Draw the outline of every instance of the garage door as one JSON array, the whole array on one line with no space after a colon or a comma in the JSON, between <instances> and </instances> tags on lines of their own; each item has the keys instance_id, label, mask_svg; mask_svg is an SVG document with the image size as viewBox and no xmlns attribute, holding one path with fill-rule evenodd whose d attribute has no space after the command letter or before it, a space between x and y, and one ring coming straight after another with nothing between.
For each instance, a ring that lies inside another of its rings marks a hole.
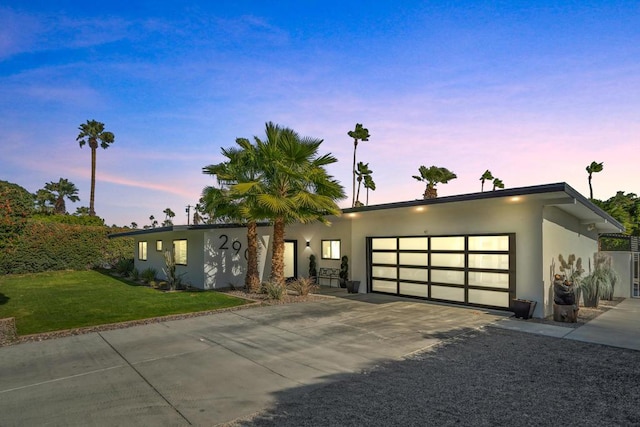
<instances>
[{"instance_id":1,"label":"garage door","mask_svg":"<svg viewBox=\"0 0 640 427\"><path fill-rule=\"evenodd\" d=\"M386 293L483 307L508 309L510 301L515 295L515 233L507 234L477 235L380 237L369 237L367 241L369 270L368 286L371 292Z\"/></svg>"}]
</instances>

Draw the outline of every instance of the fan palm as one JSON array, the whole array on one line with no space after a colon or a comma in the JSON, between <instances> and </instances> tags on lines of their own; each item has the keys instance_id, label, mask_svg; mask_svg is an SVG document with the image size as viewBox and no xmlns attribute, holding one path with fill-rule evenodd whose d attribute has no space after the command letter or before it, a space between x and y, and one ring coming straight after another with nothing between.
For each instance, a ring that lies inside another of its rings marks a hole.
<instances>
[{"instance_id":1,"label":"fan palm","mask_svg":"<svg viewBox=\"0 0 640 427\"><path fill-rule=\"evenodd\" d=\"M75 141L78 141L81 148L87 143L91 150L91 187L89 211L91 216L95 216L95 209L94 205L95 197L95 188L96 156L98 146L104 149L108 148L110 144L114 143L115 138L113 133L104 130L104 124L94 120L87 120L87 122L79 126L80 132Z\"/></svg>"},{"instance_id":2,"label":"fan palm","mask_svg":"<svg viewBox=\"0 0 640 427\"><path fill-rule=\"evenodd\" d=\"M428 168L421 166L419 168L420 175L411 176L415 179L422 182L426 182L426 188L424 194L424 199L428 199L437 198L437 189L435 188L438 183L446 184L451 180L458 178L456 174L446 168L442 167L432 166Z\"/></svg>"},{"instance_id":3,"label":"fan palm","mask_svg":"<svg viewBox=\"0 0 640 427\"><path fill-rule=\"evenodd\" d=\"M493 182L493 187L492 191L495 191L497 187L498 188L502 189L504 188L504 184L502 180L498 178L494 178L492 184Z\"/></svg>"},{"instance_id":4,"label":"fan palm","mask_svg":"<svg viewBox=\"0 0 640 427\"><path fill-rule=\"evenodd\" d=\"M354 140L353 168L352 200L352 208L356 203L355 191L356 173L356 152L359 141L367 141L370 136L368 129L363 127L363 124L357 123L354 130L348 132L348 136L352 137Z\"/></svg>"},{"instance_id":5,"label":"fan palm","mask_svg":"<svg viewBox=\"0 0 640 427\"><path fill-rule=\"evenodd\" d=\"M365 178L370 176L373 172L368 166L368 162L366 165L362 162L358 162L357 167L356 173L358 185L357 190L355 202L354 206L360 206L363 204L359 200L360 189L362 183Z\"/></svg>"},{"instance_id":6,"label":"fan palm","mask_svg":"<svg viewBox=\"0 0 640 427\"><path fill-rule=\"evenodd\" d=\"M369 190L374 191L376 190L376 185L371 176L372 175L368 175L364 177L364 186L367 191L366 192L366 204L368 207L368 202Z\"/></svg>"},{"instance_id":7,"label":"fan palm","mask_svg":"<svg viewBox=\"0 0 640 427\"><path fill-rule=\"evenodd\" d=\"M228 160L224 162L203 167L203 173L217 177L220 188L209 186L203 190L201 202L202 210L217 221L246 223L247 229L247 272L245 278L245 287L251 291L257 291L260 286L260 280L258 266L258 247L257 220L261 219L254 191L240 193L232 190L234 185L254 181L260 177L260 170L256 155L255 147L245 138L238 138L235 143L239 146L221 150L223 154Z\"/></svg>"},{"instance_id":8,"label":"fan palm","mask_svg":"<svg viewBox=\"0 0 640 427\"><path fill-rule=\"evenodd\" d=\"M271 266L271 281L284 287L284 241L286 224L296 222L307 223L317 221L328 223L324 215L339 215L341 211L335 202L345 197L344 190L340 183L327 173L325 166L335 163L337 159L330 154L319 155L318 150L323 140L312 138L302 138L292 129L281 127L269 121L266 125L266 140L254 137L258 163L260 167L260 176L253 182L239 183L233 186L234 191L244 194L255 194L258 211L263 217L271 220L273 224L273 244Z\"/></svg>"},{"instance_id":9,"label":"fan palm","mask_svg":"<svg viewBox=\"0 0 640 427\"><path fill-rule=\"evenodd\" d=\"M80 200L77 187L71 182L61 177L58 182L50 182L46 184L44 189L53 195L54 213L59 214L67 214L65 200L66 198L72 202L76 202Z\"/></svg>"},{"instance_id":10,"label":"fan palm","mask_svg":"<svg viewBox=\"0 0 640 427\"><path fill-rule=\"evenodd\" d=\"M592 178L592 174L601 172L603 169L603 162L598 163L592 160L591 164L586 167L586 170L588 174L588 181L590 193L590 199L593 199Z\"/></svg>"},{"instance_id":11,"label":"fan palm","mask_svg":"<svg viewBox=\"0 0 640 427\"><path fill-rule=\"evenodd\" d=\"M487 169L482 175L480 178L481 184L481 192L485 191L483 190L485 181L490 181L494 179L494 178L490 170Z\"/></svg>"}]
</instances>

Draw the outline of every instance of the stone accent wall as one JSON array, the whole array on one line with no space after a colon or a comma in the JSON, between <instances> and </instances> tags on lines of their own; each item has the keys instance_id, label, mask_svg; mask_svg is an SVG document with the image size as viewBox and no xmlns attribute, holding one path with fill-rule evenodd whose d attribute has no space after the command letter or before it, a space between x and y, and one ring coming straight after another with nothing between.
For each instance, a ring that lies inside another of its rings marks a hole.
<instances>
[{"instance_id":1,"label":"stone accent wall","mask_svg":"<svg viewBox=\"0 0 640 427\"><path fill-rule=\"evenodd\" d=\"M17 340L17 333L15 323L15 318L10 318L0 319L0 346L9 344Z\"/></svg>"}]
</instances>

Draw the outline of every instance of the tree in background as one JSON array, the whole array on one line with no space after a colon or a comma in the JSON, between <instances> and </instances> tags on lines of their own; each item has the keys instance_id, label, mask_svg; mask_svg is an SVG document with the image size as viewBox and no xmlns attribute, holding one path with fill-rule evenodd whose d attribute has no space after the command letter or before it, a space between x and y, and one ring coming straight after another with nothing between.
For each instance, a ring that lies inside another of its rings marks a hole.
<instances>
[{"instance_id":1,"label":"tree in background","mask_svg":"<svg viewBox=\"0 0 640 427\"><path fill-rule=\"evenodd\" d=\"M165 219L162 224L162 226L169 226L173 225L173 218L175 217L175 213L169 208L166 208L163 212L165 215Z\"/></svg>"},{"instance_id":2,"label":"tree in background","mask_svg":"<svg viewBox=\"0 0 640 427\"><path fill-rule=\"evenodd\" d=\"M38 190L37 191L34 196L35 200L36 212L43 214L52 214L54 210L55 198L54 194L50 191L43 188Z\"/></svg>"},{"instance_id":3,"label":"tree in background","mask_svg":"<svg viewBox=\"0 0 640 427\"><path fill-rule=\"evenodd\" d=\"M108 148L110 144L114 143L115 138L114 134L104 130L104 124L93 120L87 120L87 122L79 126L80 132L75 141L78 141L81 148L87 143L91 150L91 187L89 211L91 216L95 216L95 189L96 155L98 146L104 149Z\"/></svg>"},{"instance_id":4,"label":"tree in background","mask_svg":"<svg viewBox=\"0 0 640 427\"><path fill-rule=\"evenodd\" d=\"M368 175L364 177L364 186L366 190L366 204L368 207L369 190L374 191L376 190L376 185L371 176L372 175Z\"/></svg>"},{"instance_id":5,"label":"tree in background","mask_svg":"<svg viewBox=\"0 0 640 427\"><path fill-rule=\"evenodd\" d=\"M490 170L487 169L482 175L480 178L481 184L481 192L485 191L484 190L484 185L486 181L490 181L494 179L494 178Z\"/></svg>"},{"instance_id":6,"label":"tree in background","mask_svg":"<svg viewBox=\"0 0 640 427\"><path fill-rule=\"evenodd\" d=\"M60 178L58 182L50 182L45 184L44 190L49 191L53 196L54 204L54 208L53 210L55 214L67 214L65 200L65 198L75 203L81 199L77 195L79 191L73 183L64 178Z\"/></svg>"},{"instance_id":7,"label":"tree in background","mask_svg":"<svg viewBox=\"0 0 640 427\"><path fill-rule=\"evenodd\" d=\"M493 185L492 191L494 191L498 188L503 189L505 186L502 180L498 178L494 178L492 183Z\"/></svg>"},{"instance_id":8,"label":"tree in background","mask_svg":"<svg viewBox=\"0 0 640 427\"><path fill-rule=\"evenodd\" d=\"M366 165L362 162L358 162L356 172L357 180L358 184L356 196L356 201L354 204L355 207L364 205L359 201L360 189L362 184L366 177L370 177L373 172L368 166L368 162Z\"/></svg>"},{"instance_id":9,"label":"tree in background","mask_svg":"<svg viewBox=\"0 0 640 427\"><path fill-rule=\"evenodd\" d=\"M9 238L19 233L25 225L29 217L33 215L34 211L34 196L21 186L5 181L0 181L0 248L4 247Z\"/></svg>"},{"instance_id":10,"label":"tree in background","mask_svg":"<svg viewBox=\"0 0 640 427\"><path fill-rule=\"evenodd\" d=\"M586 170L588 174L588 181L590 193L590 199L593 199L592 178L593 173L598 173L602 171L603 169L603 162L598 163L592 160L591 164L586 167Z\"/></svg>"},{"instance_id":11,"label":"tree in background","mask_svg":"<svg viewBox=\"0 0 640 427\"><path fill-rule=\"evenodd\" d=\"M368 129L363 127L363 124L357 123L354 130L348 132L348 136L353 137L354 141L353 168L352 169L353 174L352 193L352 207L354 207L356 202L355 190L356 174L356 152L359 141L368 141L370 135Z\"/></svg>"},{"instance_id":12,"label":"tree in background","mask_svg":"<svg viewBox=\"0 0 640 427\"><path fill-rule=\"evenodd\" d=\"M80 206L82 207L77 207L75 213L72 215L77 216L90 216L89 213L89 208L85 206Z\"/></svg>"},{"instance_id":13,"label":"tree in background","mask_svg":"<svg viewBox=\"0 0 640 427\"><path fill-rule=\"evenodd\" d=\"M420 175L411 176L417 180L426 183L426 188L424 194L424 199L430 199L437 198L437 192L436 185L440 183L445 184L452 180L457 178L456 174L446 168L442 167L432 166L428 168L421 166L419 168Z\"/></svg>"}]
</instances>

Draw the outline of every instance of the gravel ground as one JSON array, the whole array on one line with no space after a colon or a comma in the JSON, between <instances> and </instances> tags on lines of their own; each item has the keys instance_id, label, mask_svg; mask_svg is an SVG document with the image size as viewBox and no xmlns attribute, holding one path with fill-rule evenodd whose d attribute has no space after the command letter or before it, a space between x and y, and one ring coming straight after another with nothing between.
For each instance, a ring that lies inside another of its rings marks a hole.
<instances>
[{"instance_id":1,"label":"gravel ground","mask_svg":"<svg viewBox=\"0 0 640 427\"><path fill-rule=\"evenodd\" d=\"M370 371L333 378L326 386L304 387L286 391L277 396L277 404L263 412L231 424L235 426L329 426L452 425L495 426L506 425L529 426L600 426L609 425L624 426L639 425L638 398L640 394L640 353L635 351L488 327L462 337L447 341L428 352L416 355L409 359L385 364Z\"/></svg>"}]
</instances>

